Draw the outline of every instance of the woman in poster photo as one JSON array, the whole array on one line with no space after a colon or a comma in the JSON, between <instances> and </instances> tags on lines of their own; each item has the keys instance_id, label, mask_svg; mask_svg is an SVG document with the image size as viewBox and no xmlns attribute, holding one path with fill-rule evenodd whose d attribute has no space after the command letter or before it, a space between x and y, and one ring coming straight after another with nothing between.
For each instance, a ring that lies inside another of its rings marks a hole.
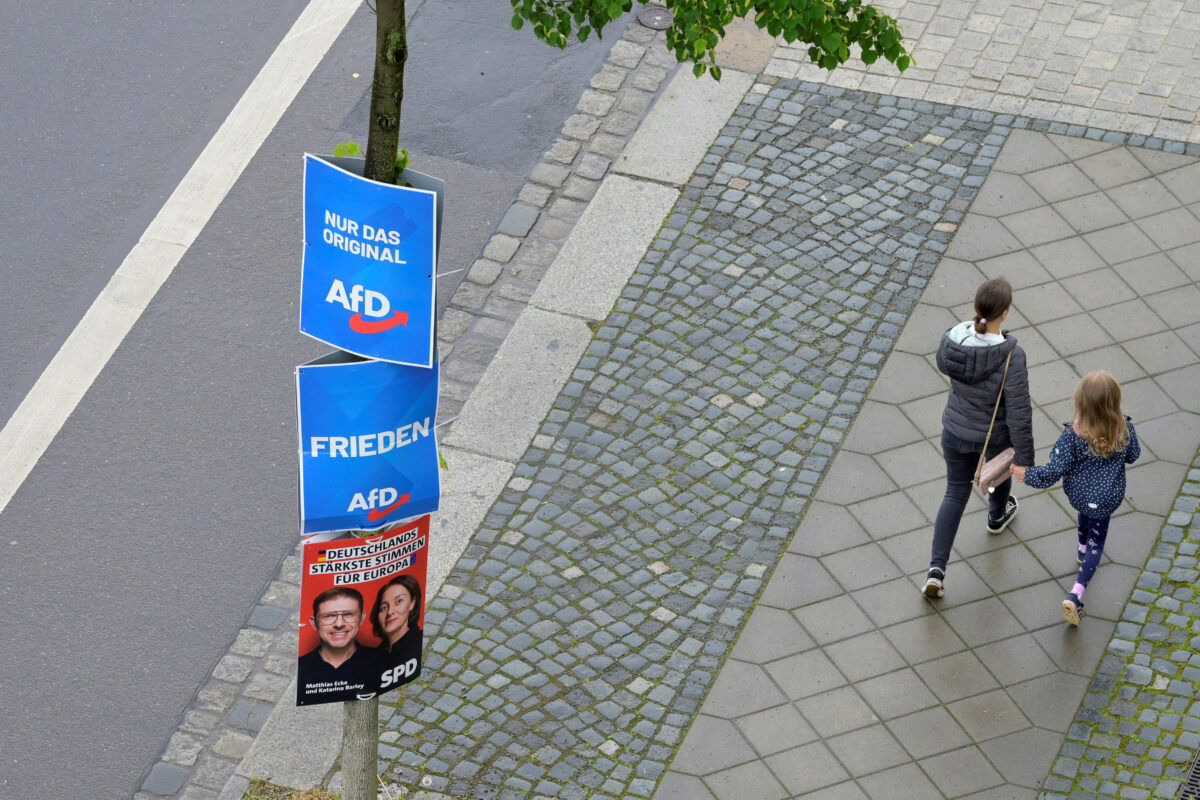
<instances>
[{"instance_id":1,"label":"woman in poster photo","mask_svg":"<svg viewBox=\"0 0 1200 800\"><path fill-rule=\"evenodd\" d=\"M405 670L403 683L419 675L422 645L422 631L418 624L420 619L422 591L417 578L403 573L391 579L377 594L371 611L370 620L374 634L381 640L380 659L386 668L406 666L410 660L415 659L415 667ZM391 682L384 679L383 688L387 688Z\"/></svg>"}]
</instances>

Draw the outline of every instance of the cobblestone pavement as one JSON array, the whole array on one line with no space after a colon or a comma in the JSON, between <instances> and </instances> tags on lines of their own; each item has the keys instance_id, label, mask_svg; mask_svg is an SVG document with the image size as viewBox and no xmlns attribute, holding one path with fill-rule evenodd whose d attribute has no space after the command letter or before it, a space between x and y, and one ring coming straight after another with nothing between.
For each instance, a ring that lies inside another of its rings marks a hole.
<instances>
[{"instance_id":1,"label":"cobblestone pavement","mask_svg":"<svg viewBox=\"0 0 1200 800\"><path fill-rule=\"evenodd\" d=\"M1176 797L1200 746L1200 704L1195 693L1200 681L1200 604L1197 597L1197 555L1200 545L1200 457L1196 459L1133 593L1061 751L1045 783L1044 800L1086 797L1121 798Z\"/></svg>"},{"instance_id":2,"label":"cobblestone pavement","mask_svg":"<svg viewBox=\"0 0 1200 800\"><path fill-rule=\"evenodd\" d=\"M805 46L782 46L765 73L896 95L1187 142L1200 141L1195 122L1200 106L1200 62L1194 58L1200 41L1200 5L1193 0L1118 0L1114 2L1056 2L1005 0L983 4L954 0L883 0L875 5L897 19L916 63L902 75L851 60L829 76L809 63Z\"/></svg>"}]
</instances>

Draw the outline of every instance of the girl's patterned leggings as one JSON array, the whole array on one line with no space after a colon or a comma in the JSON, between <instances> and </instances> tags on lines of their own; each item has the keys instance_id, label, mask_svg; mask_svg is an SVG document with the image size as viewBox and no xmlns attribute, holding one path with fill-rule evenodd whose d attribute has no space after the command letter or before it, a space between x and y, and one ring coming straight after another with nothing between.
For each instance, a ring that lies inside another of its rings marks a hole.
<instances>
[{"instance_id":1,"label":"girl's patterned leggings","mask_svg":"<svg viewBox=\"0 0 1200 800\"><path fill-rule=\"evenodd\" d=\"M1109 524L1109 517L1090 517L1080 513L1078 517L1078 541L1081 548L1086 548L1078 573L1077 582L1086 588L1099 565L1105 545Z\"/></svg>"}]
</instances>

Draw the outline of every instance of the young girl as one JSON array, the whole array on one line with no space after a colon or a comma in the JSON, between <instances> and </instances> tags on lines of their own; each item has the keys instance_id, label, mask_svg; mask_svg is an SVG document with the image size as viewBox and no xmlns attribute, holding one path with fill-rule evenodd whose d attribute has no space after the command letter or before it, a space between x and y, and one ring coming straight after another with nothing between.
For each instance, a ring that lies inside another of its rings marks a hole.
<instances>
[{"instance_id":1,"label":"young girl","mask_svg":"<svg viewBox=\"0 0 1200 800\"><path fill-rule=\"evenodd\" d=\"M1125 466L1140 457L1140 447L1133 424L1122 411L1120 385L1107 371L1097 370L1080 379L1073 396L1074 421L1064 425L1065 430L1052 448L1049 465L1024 468L1013 466L1013 472L1017 479L1034 488L1048 488L1061 479L1068 499L1078 513L1078 557L1079 569L1075 584L1062 603L1064 619L1072 625L1078 626L1083 606L1083 595L1100 562L1106 539L1110 517L1124 499L1126 485Z\"/></svg>"}]
</instances>

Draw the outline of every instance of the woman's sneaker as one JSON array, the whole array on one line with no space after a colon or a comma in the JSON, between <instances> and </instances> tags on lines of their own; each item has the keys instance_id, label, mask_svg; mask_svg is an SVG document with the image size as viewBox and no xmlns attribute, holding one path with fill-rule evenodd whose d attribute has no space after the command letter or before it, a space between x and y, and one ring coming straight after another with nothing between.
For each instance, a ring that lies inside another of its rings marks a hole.
<instances>
[{"instance_id":1,"label":"woman's sneaker","mask_svg":"<svg viewBox=\"0 0 1200 800\"><path fill-rule=\"evenodd\" d=\"M987 521L987 529L989 533L994 535L1003 532L1007 527L1017 512L1019 503L1015 497L1010 496L1007 500L1004 515L999 521L994 521L989 517Z\"/></svg>"},{"instance_id":2,"label":"woman's sneaker","mask_svg":"<svg viewBox=\"0 0 1200 800\"><path fill-rule=\"evenodd\" d=\"M930 598L941 598L944 594L944 571L937 568L930 568L928 572L926 581L923 587L922 591L924 595Z\"/></svg>"},{"instance_id":3,"label":"woman's sneaker","mask_svg":"<svg viewBox=\"0 0 1200 800\"><path fill-rule=\"evenodd\" d=\"M1083 611L1083 604L1079 597L1070 592L1063 601L1062 604L1064 620L1072 626L1079 626Z\"/></svg>"}]
</instances>

